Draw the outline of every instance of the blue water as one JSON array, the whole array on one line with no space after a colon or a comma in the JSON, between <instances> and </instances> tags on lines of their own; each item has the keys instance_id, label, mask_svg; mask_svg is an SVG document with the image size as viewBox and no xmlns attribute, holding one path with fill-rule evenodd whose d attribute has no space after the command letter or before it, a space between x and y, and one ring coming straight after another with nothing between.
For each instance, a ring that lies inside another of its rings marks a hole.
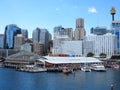
<instances>
[{"instance_id":1,"label":"blue water","mask_svg":"<svg viewBox=\"0 0 120 90\"><path fill-rule=\"evenodd\" d=\"M107 69L107 71L105 72L84 72L79 70L75 72L75 74L64 75L63 73L49 73L45 72L39 73L33 73L19 72L12 69L4 68L0 68L0 90L110 90L110 85L113 84L114 86L114 90L120 90L120 70L112 69Z\"/></svg>"}]
</instances>

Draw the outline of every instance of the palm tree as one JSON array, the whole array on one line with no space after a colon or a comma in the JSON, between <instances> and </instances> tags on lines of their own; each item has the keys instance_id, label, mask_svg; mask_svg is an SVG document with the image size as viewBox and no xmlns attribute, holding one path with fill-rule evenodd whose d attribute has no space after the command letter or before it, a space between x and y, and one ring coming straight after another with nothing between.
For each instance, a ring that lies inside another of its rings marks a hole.
<instances>
[{"instance_id":1,"label":"palm tree","mask_svg":"<svg viewBox=\"0 0 120 90\"><path fill-rule=\"evenodd\" d=\"M87 55L87 57L93 57L95 55L91 52L90 51Z\"/></svg>"},{"instance_id":2,"label":"palm tree","mask_svg":"<svg viewBox=\"0 0 120 90\"><path fill-rule=\"evenodd\" d=\"M100 58L106 58L107 55L104 53L100 53L99 57L100 55Z\"/></svg>"}]
</instances>

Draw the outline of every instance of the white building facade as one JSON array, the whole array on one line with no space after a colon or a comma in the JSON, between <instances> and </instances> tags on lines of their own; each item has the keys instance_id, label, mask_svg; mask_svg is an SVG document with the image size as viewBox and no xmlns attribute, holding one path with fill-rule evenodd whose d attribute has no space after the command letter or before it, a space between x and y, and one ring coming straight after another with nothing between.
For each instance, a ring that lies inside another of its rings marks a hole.
<instances>
[{"instance_id":1,"label":"white building facade","mask_svg":"<svg viewBox=\"0 0 120 90\"><path fill-rule=\"evenodd\" d=\"M70 37L69 39L68 35L59 36L59 35L55 37L53 41L53 49L52 54L62 54L62 47L61 47L64 41L70 41Z\"/></svg>"},{"instance_id":2,"label":"white building facade","mask_svg":"<svg viewBox=\"0 0 120 90\"><path fill-rule=\"evenodd\" d=\"M62 54L67 54L69 56L82 56L82 41L64 41L62 45L61 44L61 48Z\"/></svg>"},{"instance_id":3,"label":"white building facade","mask_svg":"<svg viewBox=\"0 0 120 90\"><path fill-rule=\"evenodd\" d=\"M116 36L111 34L112 33L106 33L108 34L100 35L96 35L92 34L85 37L85 40L88 41L92 41L93 43L93 52L95 56L99 56L102 52L103 53L107 54L107 56L110 56L114 54L115 54L116 50Z\"/></svg>"},{"instance_id":4,"label":"white building facade","mask_svg":"<svg viewBox=\"0 0 120 90\"><path fill-rule=\"evenodd\" d=\"M82 43L82 49L83 53L82 51L83 55L83 56L87 56L88 53L93 52L93 47L94 49L93 45L93 41L88 41L84 40Z\"/></svg>"}]
</instances>

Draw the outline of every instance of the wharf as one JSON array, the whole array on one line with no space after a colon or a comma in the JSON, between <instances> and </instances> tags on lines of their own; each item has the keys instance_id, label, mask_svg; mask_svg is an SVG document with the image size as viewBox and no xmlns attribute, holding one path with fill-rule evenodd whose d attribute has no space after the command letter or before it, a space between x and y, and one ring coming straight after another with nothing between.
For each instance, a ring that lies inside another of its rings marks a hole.
<instances>
[{"instance_id":1,"label":"wharf","mask_svg":"<svg viewBox=\"0 0 120 90\"><path fill-rule=\"evenodd\" d=\"M62 72L62 68L47 68L47 72Z\"/></svg>"}]
</instances>

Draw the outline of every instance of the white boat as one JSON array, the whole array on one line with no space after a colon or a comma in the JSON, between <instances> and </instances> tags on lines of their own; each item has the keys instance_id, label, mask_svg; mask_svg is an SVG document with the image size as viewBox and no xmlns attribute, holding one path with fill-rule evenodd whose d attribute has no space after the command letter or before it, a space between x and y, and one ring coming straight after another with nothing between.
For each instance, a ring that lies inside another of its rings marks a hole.
<instances>
[{"instance_id":1,"label":"white boat","mask_svg":"<svg viewBox=\"0 0 120 90\"><path fill-rule=\"evenodd\" d=\"M89 66L85 66L81 68L82 71L87 72L91 72L91 68Z\"/></svg>"},{"instance_id":2,"label":"white boat","mask_svg":"<svg viewBox=\"0 0 120 90\"><path fill-rule=\"evenodd\" d=\"M101 64L92 64L91 66L91 70L98 71L106 71L105 66Z\"/></svg>"},{"instance_id":3,"label":"white boat","mask_svg":"<svg viewBox=\"0 0 120 90\"><path fill-rule=\"evenodd\" d=\"M112 68L119 69L120 67L118 64L115 64L111 66L114 67Z\"/></svg>"},{"instance_id":4,"label":"white boat","mask_svg":"<svg viewBox=\"0 0 120 90\"><path fill-rule=\"evenodd\" d=\"M64 74L68 74L72 72L72 70L66 67L63 67L62 71Z\"/></svg>"},{"instance_id":5,"label":"white boat","mask_svg":"<svg viewBox=\"0 0 120 90\"><path fill-rule=\"evenodd\" d=\"M34 72L32 73L37 72L43 72L47 71L47 69L42 67L38 67L31 65L26 65L22 67L20 67L16 70L20 71L29 72Z\"/></svg>"}]
</instances>

